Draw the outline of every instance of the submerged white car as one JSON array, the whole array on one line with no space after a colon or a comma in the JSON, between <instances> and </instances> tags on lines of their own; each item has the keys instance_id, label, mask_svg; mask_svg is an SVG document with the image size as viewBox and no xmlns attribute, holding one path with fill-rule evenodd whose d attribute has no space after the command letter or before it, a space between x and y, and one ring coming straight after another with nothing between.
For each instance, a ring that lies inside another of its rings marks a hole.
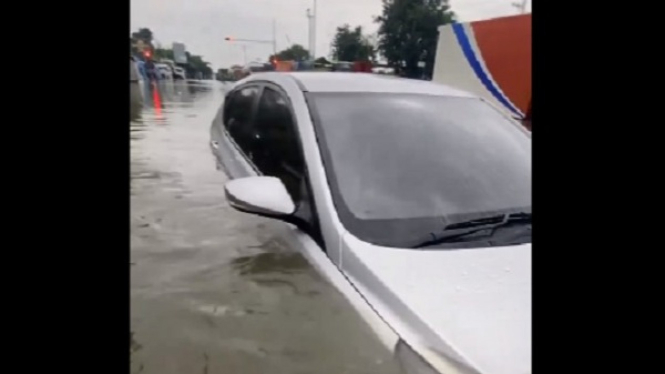
<instances>
[{"instance_id":1,"label":"submerged white car","mask_svg":"<svg viewBox=\"0 0 665 374\"><path fill-rule=\"evenodd\" d=\"M238 210L287 222L295 246L347 296L385 344L391 348L407 373L416 374L531 374L531 135L522 126L479 97L435 83L358 73L304 73L256 73L236 83L214 120L211 130L211 147L219 167L231 177L225 188L229 204Z\"/></svg>"}]
</instances>

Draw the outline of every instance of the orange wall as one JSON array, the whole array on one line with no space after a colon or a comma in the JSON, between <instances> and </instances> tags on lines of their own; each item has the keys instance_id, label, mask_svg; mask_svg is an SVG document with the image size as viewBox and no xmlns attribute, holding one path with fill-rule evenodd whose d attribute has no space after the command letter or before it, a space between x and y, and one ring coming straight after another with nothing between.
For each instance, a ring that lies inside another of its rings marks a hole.
<instances>
[{"instance_id":1,"label":"orange wall","mask_svg":"<svg viewBox=\"0 0 665 374\"><path fill-rule=\"evenodd\" d=\"M531 55L532 49L531 42L531 14L521 15L474 22L471 22L476 42L486 66L494 80L504 93L522 112L526 114L531 100Z\"/></svg>"}]
</instances>

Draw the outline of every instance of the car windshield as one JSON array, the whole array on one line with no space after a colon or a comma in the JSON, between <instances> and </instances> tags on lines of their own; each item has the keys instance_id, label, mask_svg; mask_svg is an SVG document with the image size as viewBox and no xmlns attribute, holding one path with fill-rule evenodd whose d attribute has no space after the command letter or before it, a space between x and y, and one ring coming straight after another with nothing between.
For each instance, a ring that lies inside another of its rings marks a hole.
<instances>
[{"instance_id":1,"label":"car windshield","mask_svg":"<svg viewBox=\"0 0 665 374\"><path fill-rule=\"evenodd\" d=\"M408 94L364 93L310 93L310 97L317 134L336 206L341 219L349 231L365 241L388 246L403 246L412 238L440 231L448 224L506 213L531 211L531 138L496 109L478 98Z\"/></svg>"}]
</instances>

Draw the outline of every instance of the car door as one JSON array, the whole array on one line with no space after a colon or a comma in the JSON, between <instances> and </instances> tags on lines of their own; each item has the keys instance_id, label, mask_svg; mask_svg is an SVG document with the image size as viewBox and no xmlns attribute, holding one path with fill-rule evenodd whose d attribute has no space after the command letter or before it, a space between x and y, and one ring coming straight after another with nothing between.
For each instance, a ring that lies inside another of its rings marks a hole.
<instances>
[{"instance_id":1,"label":"car door","mask_svg":"<svg viewBox=\"0 0 665 374\"><path fill-rule=\"evenodd\" d=\"M258 103L251 130L250 142L246 144L245 152L258 173L262 175L278 177L284 184L296 206L296 210L293 216L297 219L297 226L311 237L321 248L325 249L321 234L312 192L293 108L287 95L277 85L264 83Z\"/></svg>"},{"instance_id":2,"label":"car door","mask_svg":"<svg viewBox=\"0 0 665 374\"><path fill-rule=\"evenodd\" d=\"M218 168L223 169L228 176L233 179L252 175L248 161L247 152L249 141L252 135L252 124L254 112L261 88L258 84L246 84L238 87L229 92L226 96L224 104L218 113L211 127L211 145L212 151L215 156Z\"/></svg>"}]
</instances>

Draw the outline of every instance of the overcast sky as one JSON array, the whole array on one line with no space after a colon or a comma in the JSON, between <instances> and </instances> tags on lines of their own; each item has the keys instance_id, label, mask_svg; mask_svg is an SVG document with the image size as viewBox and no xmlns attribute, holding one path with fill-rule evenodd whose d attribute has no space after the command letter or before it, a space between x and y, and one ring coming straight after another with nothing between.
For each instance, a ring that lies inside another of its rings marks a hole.
<instances>
[{"instance_id":1,"label":"overcast sky","mask_svg":"<svg viewBox=\"0 0 665 374\"><path fill-rule=\"evenodd\" d=\"M172 42L183 42L190 53L200 55L212 64L213 69L244 63L242 43L228 43L223 38L228 36L246 39L273 39L273 19L276 25L277 50L282 50L294 42L308 48L308 21L305 9L313 7L313 0L131 0L131 32L145 26L152 30L156 40L165 47L170 47ZM382 0L318 0L316 56L330 56L330 44L337 26L347 23L352 26L361 25L367 34L375 33L378 26L371 20L381 12ZM515 14L518 10L510 3L521 0L450 0L450 5L461 21L470 21ZM264 61L272 52L272 44L246 44L247 62L258 59ZM526 8L531 10L531 0Z\"/></svg>"}]
</instances>

